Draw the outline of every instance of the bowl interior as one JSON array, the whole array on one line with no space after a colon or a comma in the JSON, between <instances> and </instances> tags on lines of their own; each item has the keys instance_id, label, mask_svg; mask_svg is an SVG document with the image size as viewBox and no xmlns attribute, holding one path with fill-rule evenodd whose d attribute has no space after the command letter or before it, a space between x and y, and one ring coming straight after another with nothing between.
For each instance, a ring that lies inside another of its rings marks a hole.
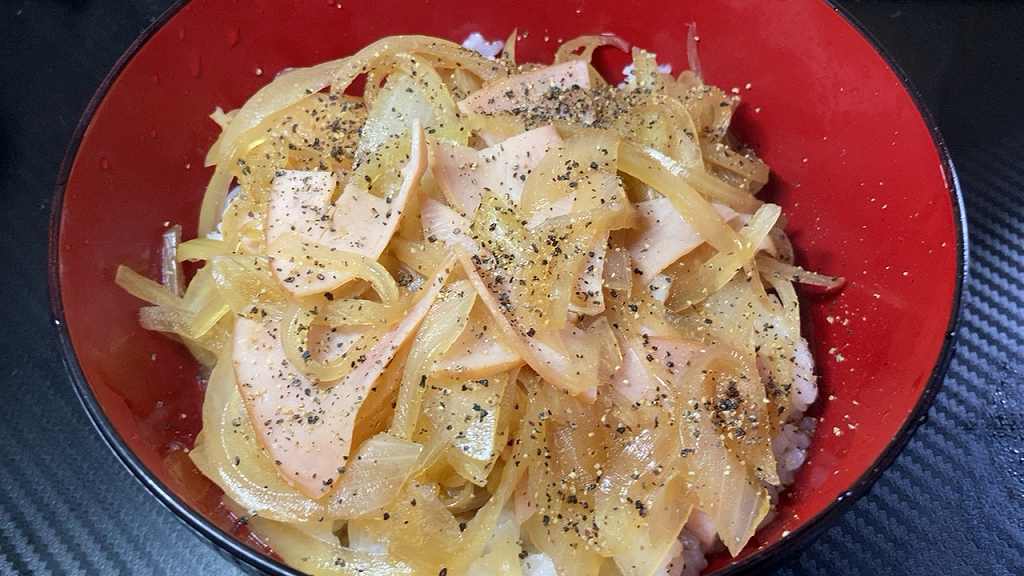
<instances>
[{"instance_id":1,"label":"bowl interior","mask_svg":"<svg viewBox=\"0 0 1024 576\"><path fill-rule=\"evenodd\" d=\"M821 399L811 412L821 420L808 459L793 488L782 499L777 520L759 534L744 556L773 545L849 494L883 454L927 391L953 316L960 275L957 217L941 155L911 97L869 43L827 4L814 0L780 3L730 1L656 3L508 1L465 3L453 0L349 2L194 1L179 9L131 57L95 106L70 167L58 221L56 276L75 358L109 426L151 475L184 503L228 532L234 529L211 484L194 470L185 453L200 428L201 385L196 364L181 346L137 326L138 302L113 285L114 270L122 263L155 276L159 266L158 239L168 223L182 223L187 238L194 234L200 199L211 170L203 167L204 154L218 132L207 116L218 105L230 110L284 68L307 65L348 54L383 35L413 33L436 35L460 41L473 31L501 39L518 26L520 60L548 60L559 42L583 33L613 32L656 53L677 71L686 68L686 24L697 22L701 60L706 80L744 97L736 122L740 137L754 147L774 170L769 195L784 207L801 265L850 279L848 286L836 297L807 296L803 306L821 379ZM627 57L605 50L597 58L604 70L620 70ZM713 569L734 561L718 557Z\"/></svg>"}]
</instances>

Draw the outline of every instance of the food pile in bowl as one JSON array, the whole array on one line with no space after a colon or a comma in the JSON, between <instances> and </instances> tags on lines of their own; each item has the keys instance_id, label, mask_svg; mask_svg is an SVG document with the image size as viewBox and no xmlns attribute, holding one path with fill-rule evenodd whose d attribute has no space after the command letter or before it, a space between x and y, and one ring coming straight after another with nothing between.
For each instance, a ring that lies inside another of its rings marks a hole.
<instances>
[{"instance_id":1,"label":"food pile in bowl","mask_svg":"<svg viewBox=\"0 0 1024 576\"><path fill-rule=\"evenodd\" d=\"M225 503L289 565L314 574L533 574L649 576L699 574L713 550L738 554L763 524L805 458L816 420L803 416L817 396L814 362L803 334L795 283L835 291L843 281L797 267L781 207L758 198L770 169L729 131L739 97L703 82L694 48L689 69L675 76L650 53L612 36L583 36L563 43L551 63L517 63L514 33L498 52L483 54L444 40L422 36L386 37L345 58L284 72L238 109L211 115L223 130L206 157L215 170L202 203L198 238L182 241L179 227L165 233L160 282L120 267L116 282L149 304L138 311L143 326L180 340L209 371L201 432L189 457L224 492ZM627 80L612 86L590 64L594 50L606 45L632 54Z\"/></svg>"}]
</instances>

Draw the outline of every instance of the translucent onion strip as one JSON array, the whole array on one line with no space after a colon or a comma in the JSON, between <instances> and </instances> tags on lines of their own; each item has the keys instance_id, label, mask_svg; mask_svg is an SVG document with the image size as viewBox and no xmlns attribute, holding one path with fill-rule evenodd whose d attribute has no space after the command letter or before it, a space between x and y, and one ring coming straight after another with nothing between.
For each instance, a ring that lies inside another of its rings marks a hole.
<instances>
[{"instance_id":1,"label":"translucent onion strip","mask_svg":"<svg viewBox=\"0 0 1024 576\"><path fill-rule=\"evenodd\" d=\"M287 304L287 294L277 283L272 274L270 260L265 257L233 255L229 256L219 255L210 257L211 277L222 300L226 302L235 314L257 320L267 318L276 319L280 317Z\"/></svg>"},{"instance_id":2,"label":"translucent onion strip","mask_svg":"<svg viewBox=\"0 0 1024 576\"><path fill-rule=\"evenodd\" d=\"M201 270L193 280L183 299L174 297L163 285L143 277L121 265L118 269L116 281L122 288L139 298L159 305L140 309L139 314L140 322L145 329L177 334L189 340L200 340L231 310L228 304L220 299L213 286L208 269Z\"/></svg>"},{"instance_id":3,"label":"translucent onion strip","mask_svg":"<svg viewBox=\"0 0 1024 576\"><path fill-rule=\"evenodd\" d=\"M649 185L666 197L670 199L680 214L698 233L707 242L720 251L733 250L741 246L741 241L735 232L724 223L721 217L708 201L704 198L681 176L672 172L652 156L652 150L644 150L625 142L620 145L619 158L619 169Z\"/></svg>"},{"instance_id":4,"label":"translucent onion strip","mask_svg":"<svg viewBox=\"0 0 1024 576\"><path fill-rule=\"evenodd\" d=\"M177 247L177 262L192 261L198 261L209 260L216 256L226 255L231 253L230 247L226 241L200 237L183 243Z\"/></svg>"},{"instance_id":5,"label":"translucent onion strip","mask_svg":"<svg viewBox=\"0 0 1024 576\"><path fill-rule=\"evenodd\" d=\"M411 438L418 418L426 381L432 369L433 363L445 353L464 331L476 298L476 291L468 281L459 281L445 287L421 324L413 342L403 374L391 427L391 433L400 438Z\"/></svg>"},{"instance_id":6,"label":"translucent onion strip","mask_svg":"<svg viewBox=\"0 0 1024 576\"><path fill-rule=\"evenodd\" d=\"M686 205L693 206L691 198L693 190L704 195L710 200L725 204L740 212L751 212L759 207L761 202L745 191L733 187L699 169L688 169L658 151L649 148L645 149L629 143L624 143L620 148L620 170L646 183L667 197L673 198L667 191L678 191L675 195L681 199L687 200ZM705 211L698 209L700 214Z\"/></svg>"},{"instance_id":7,"label":"translucent onion strip","mask_svg":"<svg viewBox=\"0 0 1024 576\"><path fill-rule=\"evenodd\" d=\"M393 324L401 319L404 307L397 305L390 305L363 299L344 299L329 301L319 306L319 313L315 322L329 327L350 326L385 326Z\"/></svg>"},{"instance_id":8,"label":"translucent onion strip","mask_svg":"<svg viewBox=\"0 0 1024 576\"><path fill-rule=\"evenodd\" d=\"M415 573L409 565L393 559L386 553L373 553L355 550L342 546L338 543L327 542L312 536L293 526L257 517L248 519L249 527L269 546L292 567L314 576L410 576Z\"/></svg>"},{"instance_id":9,"label":"translucent onion strip","mask_svg":"<svg viewBox=\"0 0 1024 576\"><path fill-rule=\"evenodd\" d=\"M845 284L844 277L828 276L806 270L798 266L791 265L766 255L759 255L757 259L758 269L767 275L798 283L820 287L828 291L837 290Z\"/></svg>"},{"instance_id":10,"label":"translucent onion strip","mask_svg":"<svg viewBox=\"0 0 1024 576\"><path fill-rule=\"evenodd\" d=\"M327 515L331 518L354 518L366 515L385 506L397 496L403 485L413 471L422 451L422 445L382 433L374 436L361 445L343 471L338 485L328 498Z\"/></svg>"},{"instance_id":11,"label":"translucent onion strip","mask_svg":"<svg viewBox=\"0 0 1024 576\"><path fill-rule=\"evenodd\" d=\"M173 308L179 308L183 306L183 301L166 287L137 273L126 266L120 265L117 269L115 277L116 284L135 297L155 305Z\"/></svg>"},{"instance_id":12,"label":"translucent onion strip","mask_svg":"<svg viewBox=\"0 0 1024 576\"><path fill-rule=\"evenodd\" d=\"M559 63L571 60L582 60L587 62L591 61L594 51L601 46L613 46L624 52L629 52L630 44L616 35L584 35L569 40L560 45L555 54L554 62Z\"/></svg>"},{"instance_id":13,"label":"translucent onion strip","mask_svg":"<svg viewBox=\"0 0 1024 576\"><path fill-rule=\"evenodd\" d=\"M532 395L515 436L516 440L509 460L502 469L500 479L490 499L468 523L462 539L462 545L455 565L467 566L480 555L494 531L502 512L510 500L514 491L527 469L527 460L536 457L546 439L545 416L540 410Z\"/></svg>"},{"instance_id":14,"label":"translucent onion strip","mask_svg":"<svg viewBox=\"0 0 1024 576\"><path fill-rule=\"evenodd\" d=\"M716 531L733 557L747 544L770 509L770 498L764 486L751 472L746 464L726 446L721 433L714 423L714 417L702 399L712 395L712 385L706 377L720 362L730 363L729 357L709 348L706 353L692 359L689 367L682 375L678 385L678 401L685 415L677 429L681 447L683 474L687 489L696 496L701 510L710 516Z\"/></svg>"},{"instance_id":15,"label":"translucent onion strip","mask_svg":"<svg viewBox=\"0 0 1024 576\"><path fill-rule=\"evenodd\" d=\"M365 353L378 343L385 330L383 326L375 327L356 336L354 342L344 351L332 359L324 361L314 358L313 350L315 345L310 338L313 326L321 323L318 309L314 306L303 306L292 302L285 310L280 323L285 356L296 369L319 382L330 382L347 376L354 368L352 359Z\"/></svg>"},{"instance_id":16,"label":"translucent onion strip","mask_svg":"<svg viewBox=\"0 0 1024 576\"><path fill-rule=\"evenodd\" d=\"M389 272L377 261L362 255L333 249L311 242L304 241L295 234L289 233L281 236L270 246L270 252L274 257L287 258L315 270L323 270L334 275L336 287L351 280L361 279L370 283L384 303L394 303L399 295L397 284Z\"/></svg>"},{"instance_id":17,"label":"translucent onion strip","mask_svg":"<svg viewBox=\"0 0 1024 576\"><path fill-rule=\"evenodd\" d=\"M772 204L765 204L754 215L741 231L742 243L738 248L716 254L699 267L694 274L680 276L673 278L673 287L666 304L670 309L678 311L700 302L726 285L732 277L754 258L758 246L772 228L781 213L781 208Z\"/></svg>"}]
</instances>

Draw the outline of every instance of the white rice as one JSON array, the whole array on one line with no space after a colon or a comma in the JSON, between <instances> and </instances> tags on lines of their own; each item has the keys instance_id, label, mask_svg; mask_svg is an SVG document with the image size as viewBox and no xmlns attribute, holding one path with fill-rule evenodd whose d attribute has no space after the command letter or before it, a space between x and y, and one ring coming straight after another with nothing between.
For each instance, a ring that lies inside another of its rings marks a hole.
<instances>
[{"instance_id":1,"label":"white rice","mask_svg":"<svg viewBox=\"0 0 1024 576\"><path fill-rule=\"evenodd\" d=\"M523 576L558 576L556 568L551 558L547 555L543 553L528 554L521 562L521 567Z\"/></svg>"},{"instance_id":2,"label":"white rice","mask_svg":"<svg viewBox=\"0 0 1024 576\"><path fill-rule=\"evenodd\" d=\"M814 363L807 341L802 337L795 351L795 366L794 383L790 393L790 400L794 411L802 415L817 398L818 392L816 377L814 373Z\"/></svg>"},{"instance_id":3,"label":"white rice","mask_svg":"<svg viewBox=\"0 0 1024 576\"><path fill-rule=\"evenodd\" d=\"M462 43L463 47L476 52L487 58L494 59L501 51L505 43L500 40L489 41L478 32L473 32Z\"/></svg>"},{"instance_id":4,"label":"white rice","mask_svg":"<svg viewBox=\"0 0 1024 576\"><path fill-rule=\"evenodd\" d=\"M811 438L817 423L816 418L806 417L795 422L785 424L776 438L772 441L772 446L778 465L778 471L780 479L785 486L792 483L795 473L805 462Z\"/></svg>"},{"instance_id":5,"label":"white rice","mask_svg":"<svg viewBox=\"0 0 1024 576\"><path fill-rule=\"evenodd\" d=\"M651 281L648 286L654 298L661 303L665 303L669 295L672 284L672 277L662 273L658 273Z\"/></svg>"},{"instance_id":6,"label":"white rice","mask_svg":"<svg viewBox=\"0 0 1024 576\"><path fill-rule=\"evenodd\" d=\"M617 86L621 87L633 80L634 76L635 68L634 64L631 63L624 67L622 71L624 78L622 82ZM659 73L670 74L672 71L672 65L668 63L657 65L657 70Z\"/></svg>"}]
</instances>

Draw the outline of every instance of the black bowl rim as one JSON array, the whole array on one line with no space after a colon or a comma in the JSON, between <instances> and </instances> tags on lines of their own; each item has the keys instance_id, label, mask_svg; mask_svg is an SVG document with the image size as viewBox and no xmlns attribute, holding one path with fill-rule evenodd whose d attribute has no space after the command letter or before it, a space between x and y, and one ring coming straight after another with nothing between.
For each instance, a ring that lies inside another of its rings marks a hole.
<instances>
[{"instance_id":1,"label":"black bowl rim","mask_svg":"<svg viewBox=\"0 0 1024 576\"><path fill-rule=\"evenodd\" d=\"M120 461L138 481L187 526L218 550L228 552L234 560L266 573L293 576L304 574L248 546L216 526L194 510L151 473L129 448L110 422L95 397L82 371L67 328L60 288L59 245L60 225L66 184L84 134L106 93L125 67L146 42L183 7L188 4L190 0L177 0L142 32L121 56L101 83L86 107L69 144L58 174L50 222L48 263L51 318L57 333L64 364L79 399L95 428ZM839 498L782 540L755 552L738 562L715 572L708 576L736 576L770 568L793 556L815 539L857 500L866 493L892 463L927 417L927 413L941 387L955 348L969 266L969 245L963 195L951 155L934 119L908 76L869 31L845 8L829 0L823 0L870 44L898 78L928 128L945 176L957 230L957 261L956 282L950 317L941 351L924 390L902 426L875 462Z\"/></svg>"}]
</instances>

